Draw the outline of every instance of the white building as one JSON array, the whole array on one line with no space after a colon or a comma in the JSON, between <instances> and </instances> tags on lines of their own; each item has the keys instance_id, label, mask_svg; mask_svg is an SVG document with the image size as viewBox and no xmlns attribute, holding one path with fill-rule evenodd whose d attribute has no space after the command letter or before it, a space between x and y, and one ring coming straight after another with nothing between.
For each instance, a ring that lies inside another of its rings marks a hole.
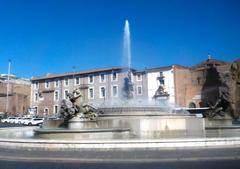
<instances>
[{"instance_id":1,"label":"white building","mask_svg":"<svg viewBox=\"0 0 240 169\"><path fill-rule=\"evenodd\" d=\"M163 67L149 69L148 68L146 72L147 74L147 80L148 100L157 99L167 99L169 103L174 104L175 104L175 100L174 79L174 69L173 71L174 65L171 66ZM163 91L159 91L159 87L162 87L160 88L164 90Z\"/></svg>"}]
</instances>

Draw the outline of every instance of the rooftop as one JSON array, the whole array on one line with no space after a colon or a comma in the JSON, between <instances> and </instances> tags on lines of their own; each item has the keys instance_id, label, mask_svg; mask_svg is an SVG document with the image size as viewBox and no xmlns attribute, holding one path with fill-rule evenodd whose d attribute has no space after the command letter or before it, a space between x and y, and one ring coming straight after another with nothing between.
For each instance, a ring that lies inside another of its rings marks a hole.
<instances>
[{"instance_id":1,"label":"rooftop","mask_svg":"<svg viewBox=\"0 0 240 169\"><path fill-rule=\"evenodd\" d=\"M227 62L215 59L209 58L206 60L205 60L202 62L198 64L192 66L191 68L194 69L206 67L210 65L218 66L222 65L226 65L227 63Z\"/></svg>"},{"instance_id":2,"label":"rooftop","mask_svg":"<svg viewBox=\"0 0 240 169\"><path fill-rule=\"evenodd\" d=\"M175 64L171 65L162 67L157 67L144 70L147 72L163 71L171 70L173 67L174 65L174 67L187 69L189 68L181 65Z\"/></svg>"},{"instance_id":3,"label":"rooftop","mask_svg":"<svg viewBox=\"0 0 240 169\"><path fill-rule=\"evenodd\" d=\"M18 77L12 74L10 74L9 77L9 83L17 84L21 84L30 85L30 79ZM7 83L8 81L8 74L1 74L0 77L0 83Z\"/></svg>"},{"instance_id":4,"label":"rooftop","mask_svg":"<svg viewBox=\"0 0 240 169\"><path fill-rule=\"evenodd\" d=\"M111 67L109 68L100 68L88 70L79 71L73 72L69 72L58 74L53 74L49 73L45 76L34 76L30 79L33 81L36 80L40 80L54 78L58 78L68 76L79 75L88 74L100 72L115 71L123 70L125 68L121 67Z\"/></svg>"},{"instance_id":5,"label":"rooftop","mask_svg":"<svg viewBox=\"0 0 240 169\"><path fill-rule=\"evenodd\" d=\"M122 70L125 71L128 69L125 67L112 67L108 68L99 68L95 69L87 70L72 72L68 72L64 73L56 74L49 73L44 76L34 76L30 79L33 81L37 80L41 80L55 78L59 78L68 76L79 75L89 74L96 73L106 72L113 71L118 71ZM164 71L171 70L173 66L180 68L189 68L184 66L183 66L175 64L173 65L172 65L161 67L151 68L147 69L147 68L143 70L139 70L131 69L131 70L134 74L139 73L151 72L160 71Z\"/></svg>"}]
</instances>

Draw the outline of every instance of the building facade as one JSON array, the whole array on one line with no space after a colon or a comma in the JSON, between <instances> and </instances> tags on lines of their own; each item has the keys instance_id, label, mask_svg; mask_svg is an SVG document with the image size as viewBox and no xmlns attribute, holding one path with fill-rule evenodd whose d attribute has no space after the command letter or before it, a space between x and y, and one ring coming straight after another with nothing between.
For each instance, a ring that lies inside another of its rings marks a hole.
<instances>
[{"instance_id":1,"label":"building facade","mask_svg":"<svg viewBox=\"0 0 240 169\"><path fill-rule=\"evenodd\" d=\"M219 88L217 79L206 77L210 66L221 72L226 72L229 68L229 64L225 62L212 59L209 59L199 64L189 67L178 65L173 65L162 67L140 70L131 69L130 74L131 80L133 84L133 98L141 103L151 101L159 101L164 100L176 107L203 107L208 105L203 105L203 99L205 96L218 97L208 93L203 93L209 91L209 88L203 89L206 85L211 88L212 91ZM124 80L128 75L128 71L120 67L115 67L111 68L106 68L60 74L50 74L40 77L34 77L31 79L32 83L31 88L31 107L36 109L36 114L41 115L56 115L60 108L62 99L67 99L67 94L77 88L80 88L85 102L96 107L101 107L108 106L115 102L117 103L123 97L124 89ZM214 73L213 77L221 76ZM212 82L208 83L211 78ZM213 102L217 99L213 98Z\"/></svg>"},{"instance_id":2,"label":"building facade","mask_svg":"<svg viewBox=\"0 0 240 169\"><path fill-rule=\"evenodd\" d=\"M41 115L56 115L60 108L62 99L67 99L67 94L77 88L80 88L85 102L91 105L98 107L105 104L110 100L112 101L120 99L122 96L124 85L124 78L127 78L128 71L123 69L119 67L109 68L89 70L89 71L74 72L62 74L48 74L47 76L39 77L32 77L31 94L31 107L36 109L36 114ZM135 70L131 70L131 77L133 84L133 97L139 99L146 98L147 94L146 85L146 75L142 72L136 72Z\"/></svg>"},{"instance_id":3,"label":"building facade","mask_svg":"<svg viewBox=\"0 0 240 169\"><path fill-rule=\"evenodd\" d=\"M231 63L230 63L210 58L206 60L189 68L187 72L186 73L188 77L185 81L186 81L186 90L185 99L186 107L193 107L191 108L200 107L207 107L216 103L218 99L220 94L219 90L223 85L221 75L222 77L225 73L229 72L229 67Z\"/></svg>"},{"instance_id":4,"label":"building facade","mask_svg":"<svg viewBox=\"0 0 240 169\"><path fill-rule=\"evenodd\" d=\"M170 65L172 66L161 67L149 69L146 70L147 78L148 101L154 99L159 100L167 100L169 104L173 105L177 107L185 107L186 105L185 101L186 89L186 84L187 84L186 80L188 77L189 68L179 65Z\"/></svg>"},{"instance_id":5,"label":"building facade","mask_svg":"<svg viewBox=\"0 0 240 169\"><path fill-rule=\"evenodd\" d=\"M40 77L34 77L31 79L32 83L31 88L31 107L36 109L36 114L41 115L56 115L61 107L61 102L63 99L67 99L67 94L77 88L80 88L85 102L96 107L102 107L117 103L122 97L123 99L124 80L128 75L128 71L121 67L115 67L113 68L97 69L86 71L75 72L60 74L50 74ZM169 66L147 69L140 71L131 69L130 73L133 86L133 92L132 90L133 98L140 104L144 104L149 101L159 101L164 100L173 105L186 106L185 102L183 102L184 96L178 93L182 92L184 84L182 81L188 68L178 65L173 65Z\"/></svg>"},{"instance_id":6,"label":"building facade","mask_svg":"<svg viewBox=\"0 0 240 169\"><path fill-rule=\"evenodd\" d=\"M10 76L9 81L8 83L8 80L7 75L3 74L0 77L0 112L8 113L6 114L9 115L22 115L27 114L30 103L31 83L29 79L18 78L13 75ZM7 87L8 89L8 94L7 91Z\"/></svg>"}]
</instances>

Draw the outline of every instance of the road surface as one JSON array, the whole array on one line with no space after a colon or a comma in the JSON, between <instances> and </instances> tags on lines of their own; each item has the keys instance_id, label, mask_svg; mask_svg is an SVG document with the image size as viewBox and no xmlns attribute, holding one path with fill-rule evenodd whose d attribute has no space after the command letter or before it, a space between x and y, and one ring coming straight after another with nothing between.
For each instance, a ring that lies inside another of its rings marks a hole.
<instances>
[{"instance_id":1,"label":"road surface","mask_svg":"<svg viewBox=\"0 0 240 169\"><path fill-rule=\"evenodd\" d=\"M121 150L95 150L67 151L33 151L11 149L13 150L5 149L0 149L0 168L3 169L45 169L43 168L52 169L93 169L97 168L102 169L123 169L127 168L146 169L152 169L156 168L167 169L234 169L240 169L240 148L227 147L223 148L210 148L188 149L160 149L156 150L152 149L143 149Z\"/></svg>"}]
</instances>

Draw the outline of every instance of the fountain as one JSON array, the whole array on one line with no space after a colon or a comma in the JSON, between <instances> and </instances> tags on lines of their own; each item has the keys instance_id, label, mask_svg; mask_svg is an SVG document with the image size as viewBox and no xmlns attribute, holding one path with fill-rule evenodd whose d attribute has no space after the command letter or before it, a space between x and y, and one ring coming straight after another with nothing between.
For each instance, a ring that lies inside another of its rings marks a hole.
<instances>
[{"instance_id":1,"label":"fountain","mask_svg":"<svg viewBox=\"0 0 240 169\"><path fill-rule=\"evenodd\" d=\"M29 154L35 160L39 163L46 162L36 158L36 155L48 160L51 155L55 163L58 161L65 162L65 151L71 152L76 159L76 152L83 154L86 153L86 157L78 160L88 161L91 154L95 154L99 149L101 154L103 149L107 153L112 150L116 151L127 150L134 151L139 148L145 151L154 150L161 148L172 148L199 147L236 146L240 146L240 141L239 126L228 126L223 129L219 128L213 128L209 129L205 128L205 122L203 118L199 118L184 112L172 112L170 106L162 105L154 106L148 103L142 102L136 105L132 90L134 85L131 76L131 61L129 24L126 20L125 25L124 51L126 52L127 64L127 72L126 77L123 82L123 97L117 101L119 105L105 104L109 107L100 107L96 108L86 104L82 98L81 86L68 95L69 100L62 100L61 110L58 119L46 119L41 127L2 128L0 131L0 148L2 148L2 157L5 161L8 155L13 162L17 153L20 158L16 160L30 160L31 158L24 159L24 155ZM155 98L166 94L163 89L159 88L156 93ZM233 66L234 74L239 73L239 66ZM109 156L97 156L96 160L103 158L104 161ZM238 107L239 98L236 94L236 110ZM59 154L64 156L56 160ZM238 77L235 82L240 85ZM233 90L239 92L239 88ZM51 152L47 157L43 155L50 153ZM71 160L75 160L71 156ZM237 68L238 72L235 72Z\"/></svg>"},{"instance_id":2,"label":"fountain","mask_svg":"<svg viewBox=\"0 0 240 169\"><path fill-rule=\"evenodd\" d=\"M127 65L127 69L124 69L127 73L123 83L122 98L118 100L119 104L114 106L96 108L85 103L81 91L81 87L68 94L69 102L67 105L66 100L63 100L58 120L46 120L41 128L35 130L35 132L39 137L48 138L66 137L75 138L82 138L84 133L91 133L91 138L97 136L102 135L101 138L112 138L117 136L117 138L136 138L140 137L147 138L153 138L160 135L167 134L184 134L182 135L191 134L202 134L204 131L204 126L203 119L195 117L186 112L176 113L170 112L170 106L167 107L143 105L136 105L133 95L133 84L131 76L131 53L130 36L129 23L126 19L124 30L124 56Z\"/></svg>"}]
</instances>

